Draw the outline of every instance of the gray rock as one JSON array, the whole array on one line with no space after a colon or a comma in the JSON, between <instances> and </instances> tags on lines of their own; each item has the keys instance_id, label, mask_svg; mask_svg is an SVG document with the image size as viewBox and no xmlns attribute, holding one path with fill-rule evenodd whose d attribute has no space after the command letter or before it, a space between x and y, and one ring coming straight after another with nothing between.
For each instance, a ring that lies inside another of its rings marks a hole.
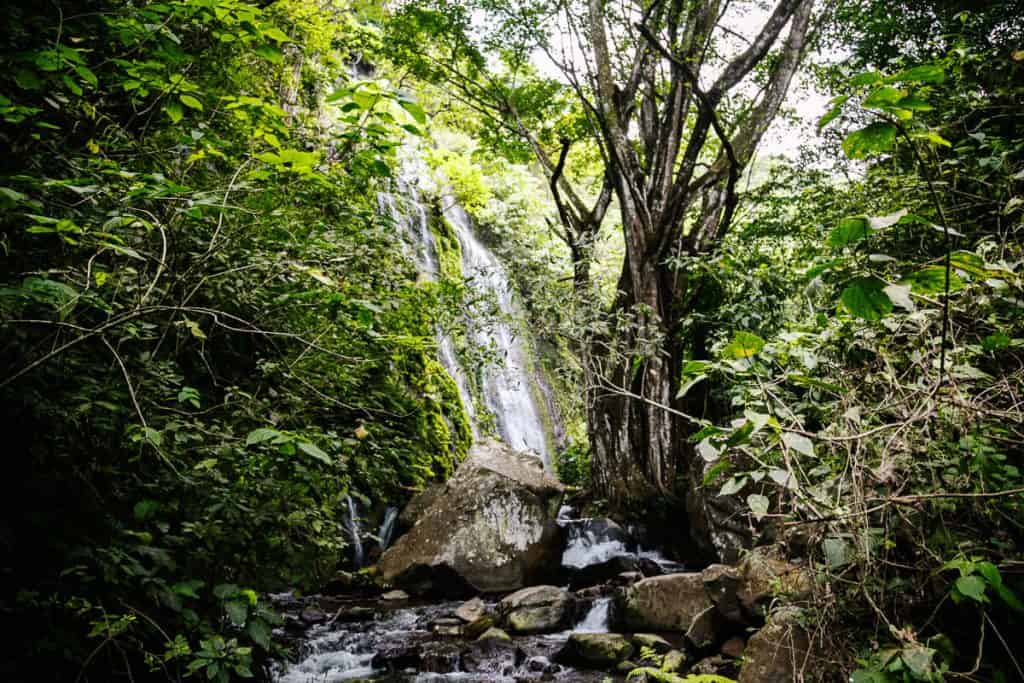
<instances>
[{"instance_id":1,"label":"gray rock","mask_svg":"<svg viewBox=\"0 0 1024 683\"><path fill-rule=\"evenodd\" d=\"M710 606L695 616L686 632L686 637L693 647L699 650L710 647L720 640L720 636L724 621L714 604Z\"/></svg>"},{"instance_id":2,"label":"gray rock","mask_svg":"<svg viewBox=\"0 0 1024 683\"><path fill-rule=\"evenodd\" d=\"M482 633L477 639L480 641L492 640L511 641L511 638L508 633L501 629L495 627L491 627Z\"/></svg>"},{"instance_id":3,"label":"gray rock","mask_svg":"<svg viewBox=\"0 0 1024 683\"><path fill-rule=\"evenodd\" d=\"M622 617L627 627L634 630L687 632L696 617L713 604L705 591L700 573L681 573L643 579L626 588L622 600Z\"/></svg>"},{"instance_id":4,"label":"gray rock","mask_svg":"<svg viewBox=\"0 0 1024 683\"><path fill-rule=\"evenodd\" d=\"M743 613L737 595L740 583L740 573L735 567L721 564L712 564L701 572L706 592L722 616L729 621L738 622L743 622Z\"/></svg>"},{"instance_id":5,"label":"gray rock","mask_svg":"<svg viewBox=\"0 0 1024 683\"><path fill-rule=\"evenodd\" d=\"M501 620L513 633L537 633L558 630L568 623L573 611L574 599L571 594L559 587L542 585L523 589L504 598L498 605L498 611L501 616Z\"/></svg>"},{"instance_id":6,"label":"gray rock","mask_svg":"<svg viewBox=\"0 0 1024 683\"><path fill-rule=\"evenodd\" d=\"M705 553L724 563L736 563L742 551L753 546L753 537L748 526L749 512L744 501L746 495L718 496L718 486L691 487L686 499L687 518L690 524L692 538ZM691 481L702 482L712 464L699 457L694 457L691 462Z\"/></svg>"},{"instance_id":7,"label":"gray rock","mask_svg":"<svg viewBox=\"0 0 1024 683\"><path fill-rule=\"evenodd\" d=\"M746 646L746 642L740 637L732 637L724 642L720 648L720 652L723 656L738 659L743 656Z\"/></svg>"},{"instance_id":8,"label":"gray rock","mask_svg":"<svg viewBox=\"0 0 1024 683\"><path fill-rule=\"evenodd\" d=\"M464 594L468 592L502 592L517 589L547 575L558 566L560 547L556 518L564 488L541 469L535 456L517 452L495 441L475 445L441 495L424 510L415 526L382 555L379 563L382 579L414 593Z\"/></svg>"},{"instance_id":9,"label":"gray rock","mask_svg":"<svg viewBox=\"0 0 1024 683\"><path fill-rule=\"evenodd\" d=\"M392 590L381 595L381 600L391 602L405 601L409 599L409 594L401 590Z\"/></svg>"},{"instance_id":10,"label":"gray rock","mask_svg":"<svg viewBox=\"0 0 1024 683\"><path fill-rule=\"evenodd\" d=\"M789 683L798 679L798 674L808 663L810 644L809 635L799 623L800 609L792 607L785 607L771 615L766 625L749 639L743 654L743 662L740 672L739 683Z\"/></svg>"},{"instance_id":11,"label":"gray rock","mask_svg":"<svg viewBox=\"0 0 1024 683\"><path fill-rule=\"evenodd\" d=\"M435 483L429 485L411 498L401 512L398 519L400 529L408 529L413 527L419 520L427 509L443 494L446 487L444 483Z\"/></svg>"},{"instance_id":12,"label":"gray rock","mask_svg":"<svg viewBox=\"0 0 1024 683\"><path fill-rule=\"evenodd\" d=\"M486 615L487 611L487 605L479 598L474 598L462 604L455 612L455 616L466 622L474 622Z\"/></svg>"},{"instance_id":13,"label":"gray rock","mask_svg":"<svg viewBox=\"0 0 1024 683\"><path fill-rule=\"evenodd\" d=\"M735 661L726 658L719 655L715 655L701 660L691 668L690 673L698 675L713 675L722 676L728 678L734 678L736 674L737 669ZM786 679L786 683L793 683L792 679Z\"/></svg>"},{"instance_id":14,"label":"gray rock","mask_svg":"<svg viewBox=\"0 0 1024 683\"><path fill-rule=\"evenodd\" d=\"M619 634L609 633L600 634L586 633L571 634L564 650L558 657L564 661L571 662L594 668L610 668L631 657L634 651L633 646L627 638Z\"/></svg>"}]
</instances>

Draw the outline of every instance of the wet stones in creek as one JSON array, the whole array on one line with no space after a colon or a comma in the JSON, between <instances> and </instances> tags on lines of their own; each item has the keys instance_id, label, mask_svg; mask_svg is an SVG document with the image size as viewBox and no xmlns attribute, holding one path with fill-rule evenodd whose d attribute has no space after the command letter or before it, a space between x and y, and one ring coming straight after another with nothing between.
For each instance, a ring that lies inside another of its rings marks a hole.
<instances>
[{"instance_id":1,"label":"wet stones in creek","mask_svg":"<svg viewBox=\"0 0 1024 683\"><path fill-rule=\"evenodd\" d=\"M553 586L535 586L515 592L503 599L498 606L501 622L510 632L524 634L557 631L568 624L574 611L575 596L564 590Z\"/></svg>"},{"instance_id":2,"label":"wet stones in creek","mask_svg":"<svg viewBox=\"0 0 1024 683\"><path fill-rule=\"evenodd\" d=\"M432 593L450 595L504 592L518 589L549 577L557 568L561 547L556 518L563 493L562 485L545 473L537 457L515 451L495 441L475 445L444 490L431 501L412 528L381 556L379 566L383 580L416 594Z\"/></svg>"}]
</instances>

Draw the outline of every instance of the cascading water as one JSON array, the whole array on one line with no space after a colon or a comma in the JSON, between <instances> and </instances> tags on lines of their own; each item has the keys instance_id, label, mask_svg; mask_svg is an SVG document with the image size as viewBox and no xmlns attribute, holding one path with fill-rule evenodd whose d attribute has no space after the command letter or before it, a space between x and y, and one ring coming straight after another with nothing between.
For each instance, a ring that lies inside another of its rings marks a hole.
<instances>
[{"instance_id":1,"label":"cascading water","mask_svg":"<svg viewBox=\"0 0 1024 683\"><path fill-rule=\"evenodd\" d=\"M534 451L549 466L547 432L532 390L537 384L528 371L528 354L521 335L516 333L514 321L519 313L513 299L513 289L505 270L496 257L475 235L470 218L454 198L449 195L443 198L444 215L456 232L462 251L462 270L472 288L496 302L502 319L485 323L470 320L468 324L474 343L496 353L501 363L487 367L481 372L480 387L487 409L493 414L500 437L514 448ZM412 177L425 177L427 172L421 160L414 158L403 163L403 173L395 182L394 192L379 194L378 201L381 212L391 217L409 246L417 266L431 279L437 278L440 270L436 244L429 223L429 212L422 202ZM452 338L438 333L438 353L440 361L456 383L468 414L476 429L472 396L466 374L457 359Z\"/></svg>"},{"instance_id":2,"label":"cascading water","mask_svg":"<svg viewBox=\"0 0 1024 683\"><path fill-rule=\"evenodd\" d=\"M533 381L528 372L527 355L521 336L516 334L511 321L518 314L512 296L512 288L504 269L493 253L482 244L473 231L471 221L463 208L450 197L445 197L444 214L455 229L461 246L463 271L475 288L493 296L504 319L487 325L471 325L474 339L481 347L494 349L503 361L500 366L484 368L482 386L487 408L494 414L501 437L514 448L535 451L548 467L548 450L546 434L537 404L531 392Z\"/></svg>"},{"instance_id":3,"label":"cascading water","mask_svg":"<svg viewBox=\"0 0 1024 683\"><path fill-rule=\"evenodd\" d=\"M349 532L352 551L352 562L355 567L359 568L363 566L365 559L359 524L358 510L351 496L347 496L348 515L346 521L346 526Z\"/></svg>"},{"instance_id":4,"label":"cascading water","mask_svg":"<svg viewBox=\"0 0 1024 683\"><path fill-rule=\"evenodd\" d=\"M595 601L593 606L579 623L574 627L573 631L579 633L609 633L610 611L612 600L611 598L600 598Z\"/></svg>"},{"instance_id":5,"label":"cascading water","mask_svg":"<svg viewBox=\"0 0 1024 683\"><path fill-rule=\"evenodd\" d=\"M379 547L381 551L386 550L389 545L392 538L399 513L398 508L390 506L386 509L378 534Z\"/></svg>"}]
</instances>

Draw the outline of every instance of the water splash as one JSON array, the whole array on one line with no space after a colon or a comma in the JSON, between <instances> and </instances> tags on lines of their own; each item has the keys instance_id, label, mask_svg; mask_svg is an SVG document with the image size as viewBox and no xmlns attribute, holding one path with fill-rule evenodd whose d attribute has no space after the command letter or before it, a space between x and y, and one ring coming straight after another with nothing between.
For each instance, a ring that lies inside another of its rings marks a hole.
<instances>
[{"instance_id":1,"label":"water splash","mask_svg":"<svg viewBox=\"0 0 1024 683\"><path fill-rule=\"evenodd\" d=\"M381 551L386 550L390 544L394 532L395 526L399 513L399 509L395 507L387 507L378 533L379 545Z\"/></svg>"},{"instance_id":2,"label":"water splash","mask_svg":"<svg viewBox=\"0 0 1024 683\"><path fill-rule=\"evenodd\" d=\"M361 568L365 561L364 549L363 549L359 524L358 508L351 496L347 496L348 515L345 524L349 533L352 550L352 559L353 565L357 568Z\"/></svg>"},{"instance_id":3,"label":"water splash","mask_svg":"<svg viewBox=\"0 0 1024 683\"><path fill-rule=\"evenodd\" d=\"M610 628L610 614L612 598L600 598L595 601L593 606L579 623L574 627L573 631L579 633L608 633Z\"/></svg>"}]
</instances>

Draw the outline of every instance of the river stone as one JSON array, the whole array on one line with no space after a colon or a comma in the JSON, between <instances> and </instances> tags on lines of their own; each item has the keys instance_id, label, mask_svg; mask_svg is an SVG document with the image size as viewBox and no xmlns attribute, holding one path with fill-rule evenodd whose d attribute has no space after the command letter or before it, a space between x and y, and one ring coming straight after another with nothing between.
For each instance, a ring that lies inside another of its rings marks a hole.
<instances>
[{"instance_id":1,"label":"river stone","mask_svg":"<svg viewBox=\"0 0 1024 683\"><path fill-rule=\"evenodd\" d=\"M504 598L497 607L503 621L513 633L535 633L557 630L566 624L573 613L574 599L570 593L558 587L541 585L523 589Z\"/></svg>"},{"instance_id":2,"label":"river stone","mask_svg":"<svg viewBox=\"0 0 1024 683\"><path fill-rule=\"evenodd\" d=\"M686 509L692 538L705 555L719 562L730 564L737 562L742 552L753 545L753 538L748 521L749 511L745 502L746 492L741 495L718 495L718 487L691 487L686 498ZM718 465L696 456L691 462L690 481L699 482L704 481L711 468ZM748 468L736 467L741 471Z\"/></svg>"},{"instance_id":3,"label":"river stone","mask_svg":"<svg viewBox=\"0 0 1024 683\"><path fill-rule=\"evenodd\" d=\"M455 616L468 623L477 621L487 614L487 605L479 598L474 598L462 604L462 605L455 610Z\"/></svg>"},{"instance_id":4,"label":"river stone","mask_svg":"<svg viewBox=\"0 0 1024 683\"><path fill-rule=\"evenodd\" d=\"M685 632L689 629L694 619L713 604L705 591L700 573L682 573L649 578L637 582L626 588L622 600L622 616L627 627L634 630Z\"/></svg>"},{"instance_id":5,"label":"river stone","mask_svg":"<svg viewBox=\"0 0 1024 683\"><path fill-rule=\"evenodd\" d=\"M743 656L744 651L746 647L746 643L741 637L735 636L723 643L720 649L720 653L724 656L729 657L734 659L738 659Z\"/></svg>"},{"instance_id":6,"label":"river stone","mask_svg":"<svg viewBox=\"0 0 1024 683\"><path fill-rule=\"evenodd\" d=\"M481 641L494 640L511 641L511 638L507 632L499 628L491 627L482 633L476 640Z\"/></svg>"},{"instance_id":7,"label":"river stone","mask_svg":"<svg viewBox=\"0 0 1024 683\"><path fill-rule=\"evenodd\" d=\"M785 607L772 614L766 625L750 638L744 651L739 683L789 683L795 680L806 665L810 646L808 634L799 623L801 611L794 607Z\"/></svg>"},{"instance_id":8,"label":"river stone","mask_svg":"<svg viewBox=\"0 0 1024 683\"><path fill-rule=\"evenodd\" d=\"M400 529L408 529L412 527L417 523L424 513L438 498L444 492L445 486L443 483L435 483L429 485L421 491L414 495L402 510L398 519L398 525Z\"/></svg>"},{"instance_id":9,"label":"river stone","mask_svg":"<svg viewBox=\"0 0 1024 683\"><path fill-rule=\"evenodd\" d=\"M556 519L564 488L546 473L538 459L492 440L474 446L445 489L425 510L416 525L381 556L379 565L383 579L414 593L464 594L472 591L489 593L515 590L545 577L557 568L560 550L560 535Z\"/></svg>"},{"instance_id":10,"label":"river stone","mask_svg":"<svg viewBox=\"0 0 1024 683\"><path fill-rule=\"evenodd\" d=\"M659 635L646 633L635 633L632 637L632 641L638 651L645 647L652 649L656 654L664 654L672 649L672 645L665 639Z\"/></svg>"},{"instance_id":11,"label":"river stone","mask_svg":"<svg viewBox=\"0 0 1024 683\"><path fill-rule=\"evenodd\" d=\"M737 595L740 582L740 573L735 567L721 564L712 564L701 572L706 592L715 604L720 614L726 619L733 622L743 622L743 613Z\"/></svg>"},{"instance_id":12,"label":"river stone","mask_svg":"<svg viewBox=\"0 0 1024 683\"><path fill-rule=\"evenodd\" d=\"M404 601L409 599L409 594L401 590L392 590L381 595L381 600L393 602Z\"/></svg>"},{"instance_id":13,"label":"river stone","mask_svg":"<svg viewBox=\"0 0 1024 683\"><path fill-rule=\"evenodd\" d=\"M686 632L686 638L694 648L701 650L718 643L724 620L713 604L695 616Z\"/></svg>"},{"instance_id":14,"label":"river stone","mask_svg":"<svg viewBox=\"0 0 1024 683\"><path fill-rule=\"evenodd\" d=\"M629 658L634 652L633 646L625 636L612 633L597 634L585 633L572 633L560 658L566 661L575 662L596 668L609 668Z\"/></svg>"},{"instance_id":15,"label":"river stone","mask_svg":"<svg viewBox=\"0 0 1024 683\"><path fill-rule=\"evenodd\" d=\"M462 628L462 632L465 637L471 639L475 639L480 635L495 626L496 622L495 618L490 614L487 614L474 621L465 624Z\"/></svg>"}]
</instances>

